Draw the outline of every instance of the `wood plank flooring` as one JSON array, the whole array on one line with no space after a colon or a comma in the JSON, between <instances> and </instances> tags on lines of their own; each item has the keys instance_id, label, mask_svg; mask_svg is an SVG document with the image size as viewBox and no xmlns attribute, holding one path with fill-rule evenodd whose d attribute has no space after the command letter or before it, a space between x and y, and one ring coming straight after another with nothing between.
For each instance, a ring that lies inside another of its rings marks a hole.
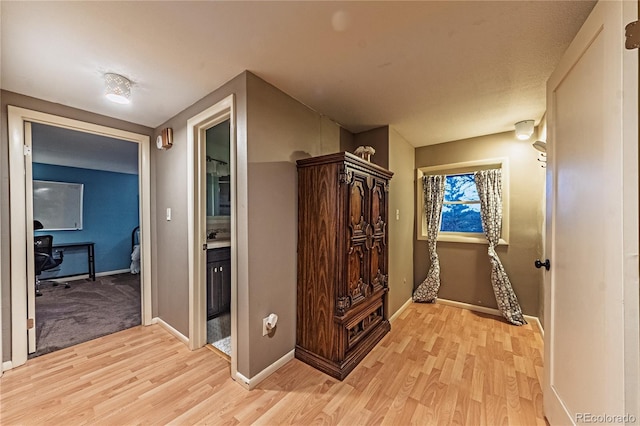
<instances>
[{"instance_id":1,"label":"wood plank flooring","mask_svg":"<svg viewBox=\"0 0 640 426\"><path fill-rule=\"evenodd\" d=\"M536 325L512 326L498 318L444 305L412 304L392 323L392 330L342 383L296 360L291 361L264 381L254 391L247 391L229 378L229 363L205 348L191 352L187 347L158 326L137 327L30 360L26 365L6 372L0 381L0 425L50 425L211 424L231 425L328 424L361 425L369 424L402 425L545 425L542 409L543 340Z\"/></svg>"}]
</instances>

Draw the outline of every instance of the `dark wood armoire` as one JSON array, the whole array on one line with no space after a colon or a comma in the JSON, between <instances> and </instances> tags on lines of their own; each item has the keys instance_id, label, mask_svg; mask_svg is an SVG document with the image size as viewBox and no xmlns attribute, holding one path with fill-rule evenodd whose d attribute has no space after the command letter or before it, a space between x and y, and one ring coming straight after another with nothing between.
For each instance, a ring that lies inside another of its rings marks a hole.
<instances>
[{"instance_id":1,"label":"dark wood armoire","mask_svg":"<svg viewBox=\"0 0 640 426\"><path fill-rule=\"evenodd\" d=\"M344 379L390 329L386 308L388 285L388 263L387 230L389 182L392 172L349 153L337 153L298 161L298 249L296 358L340 380Z\"/></svg>"}]
</instances>

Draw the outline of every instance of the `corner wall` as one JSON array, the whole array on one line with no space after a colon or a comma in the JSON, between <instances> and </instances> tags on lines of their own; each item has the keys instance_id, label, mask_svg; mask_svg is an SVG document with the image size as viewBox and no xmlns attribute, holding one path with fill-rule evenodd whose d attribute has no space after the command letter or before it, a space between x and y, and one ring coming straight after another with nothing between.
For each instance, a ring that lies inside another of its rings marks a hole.
<instances>
[{"instance_id":1,"label":"corner wall","mask_svg":"<svg viewBox=\"0 0 640 426\"><path fill-rule=\"evenodd\" d=\"M307 107L253 74L247 72L248 203L248 230L250 237L248 258L249 264L249 341L251 357L248 377L254 376L295 348L296 326L297 240L297 175L296 160L340 151L340 126ZM262 335L262 319L272 313L277 313L279 318L277 330L272 337Z\"/></svg>"},{"instance_id":2,"label":"corner wall","mask_svg":"<svg viewBox=\"0 0 640 426\"><path fill-rule=\"evenodd\" d=\"M382 126L370 130L354 134L344 129L341 130L340 150L353 153L358 146L364 145L373 147L376 152L371 158L371 162L387 169L390 169L390 146L391 134L389 126Z\"/></svg>"},{"instance_id":3,"label":"corner wall","mask_svg":"<svg viewBox=\"0 0 640 426\"><path fill-rule=\"evenodd\" d=\"M388 151L389 169L395 173L390 182L389 201L388 241L389 247L389 287L387 312L389 317L395 313L412 296L414 280L413 260L414 242L414 225L415 213L414 202L415 148L406 141L401 135L392 128L389 131Z\"/></svg>"},{"instance_id":4,"label":"corner wall","mask_svg":"<svg viewBox=\"0 0 640 426\"><path fill-rule=\"evenodd\" d=\"M543 301L540 297L543 280L542 272L533 266L534 260L543 254L542 240L544 213L542 203L544 188L545 171L537 160L537 152L531 145L535 136L529 141L518 141L512 132L497 134L417 148L415 168L502 157L509 158L510 188L510 240L508 246L498 246L496 250L510 279L524 314L536 316ZM441 274L441 285L439 297L476 305L497 308L490 280L491 271L486 244L438 242L437 249L440 258ZM414 232L414 258L415 288L425 279L429 266L427 242L417 239Z\"/></svg>"}]
</instances>

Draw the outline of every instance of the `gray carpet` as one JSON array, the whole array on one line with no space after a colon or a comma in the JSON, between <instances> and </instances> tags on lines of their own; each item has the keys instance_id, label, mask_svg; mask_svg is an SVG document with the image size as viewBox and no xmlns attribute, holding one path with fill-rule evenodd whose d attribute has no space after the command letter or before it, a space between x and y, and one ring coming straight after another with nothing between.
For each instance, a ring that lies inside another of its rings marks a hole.
<instances>
[{"instance_id":1,"label":"gray carpet","mask_svg":"<svg viewBox=\"0 0 640 426\"><path fill-rule=\"evenodd\" d=\"M40 288L43 295L36 298L36 353L28 355L30 358L61 349L141 324L140 276L126 273L96 278L95 282L88 280L68 281L72 288L66 289L62 284L54 288L51 282L43 281Z\"/></svg>"}]
</instances>

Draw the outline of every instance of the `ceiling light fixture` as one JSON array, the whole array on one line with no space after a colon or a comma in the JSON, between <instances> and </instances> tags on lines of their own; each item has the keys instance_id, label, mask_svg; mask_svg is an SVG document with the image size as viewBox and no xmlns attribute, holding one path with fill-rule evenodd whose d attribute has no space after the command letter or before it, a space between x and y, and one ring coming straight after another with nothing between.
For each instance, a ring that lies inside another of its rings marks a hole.
<instances>
[{"instance_id":1,"label":"ceiling light fixture","mask_svg":"<svg viewBox=\"0 0 640 426\"><path fill-rule=\"evenodd\" d=\"M105 95L110 101L121 104L127 104L130 102L131 86L130 80L118 74L112 73L107 73L104 75L105 83Z\"/></svg>"},{"instance_id":2,"label":"ceiling light fixture","mask_svg":"<svg viewBox=\"0 0 640 426\"><path fill-rule=\"evenodd\" d=\"M539 140L535 142L532 145L536 150L541 152L546 153L546 142Z\"/></svg>"},{"instance_id":3,"label":"ceiling light fixture","mask_svg":"<svg viewBox=\"0 0 640 426\"><path fill-rule=\"evenodd\" d=\"M541 163L541 168L546 168L547 159L546 148L546 143L545 141L537 140L532 145L538 152L539 150L537 161Z\"/></svg>"},{"instance_id":4,"label":"ceiling light fixture","mask_svg":"<svg viewBox=\"0 0 640 426\"><path fill-rule=\"evenodd\" d=\"M515 123L515 133L517 138L521 140L528 140L533 133L534 129L534 120L526 120Z\"/></svg>"}]
</instances>

